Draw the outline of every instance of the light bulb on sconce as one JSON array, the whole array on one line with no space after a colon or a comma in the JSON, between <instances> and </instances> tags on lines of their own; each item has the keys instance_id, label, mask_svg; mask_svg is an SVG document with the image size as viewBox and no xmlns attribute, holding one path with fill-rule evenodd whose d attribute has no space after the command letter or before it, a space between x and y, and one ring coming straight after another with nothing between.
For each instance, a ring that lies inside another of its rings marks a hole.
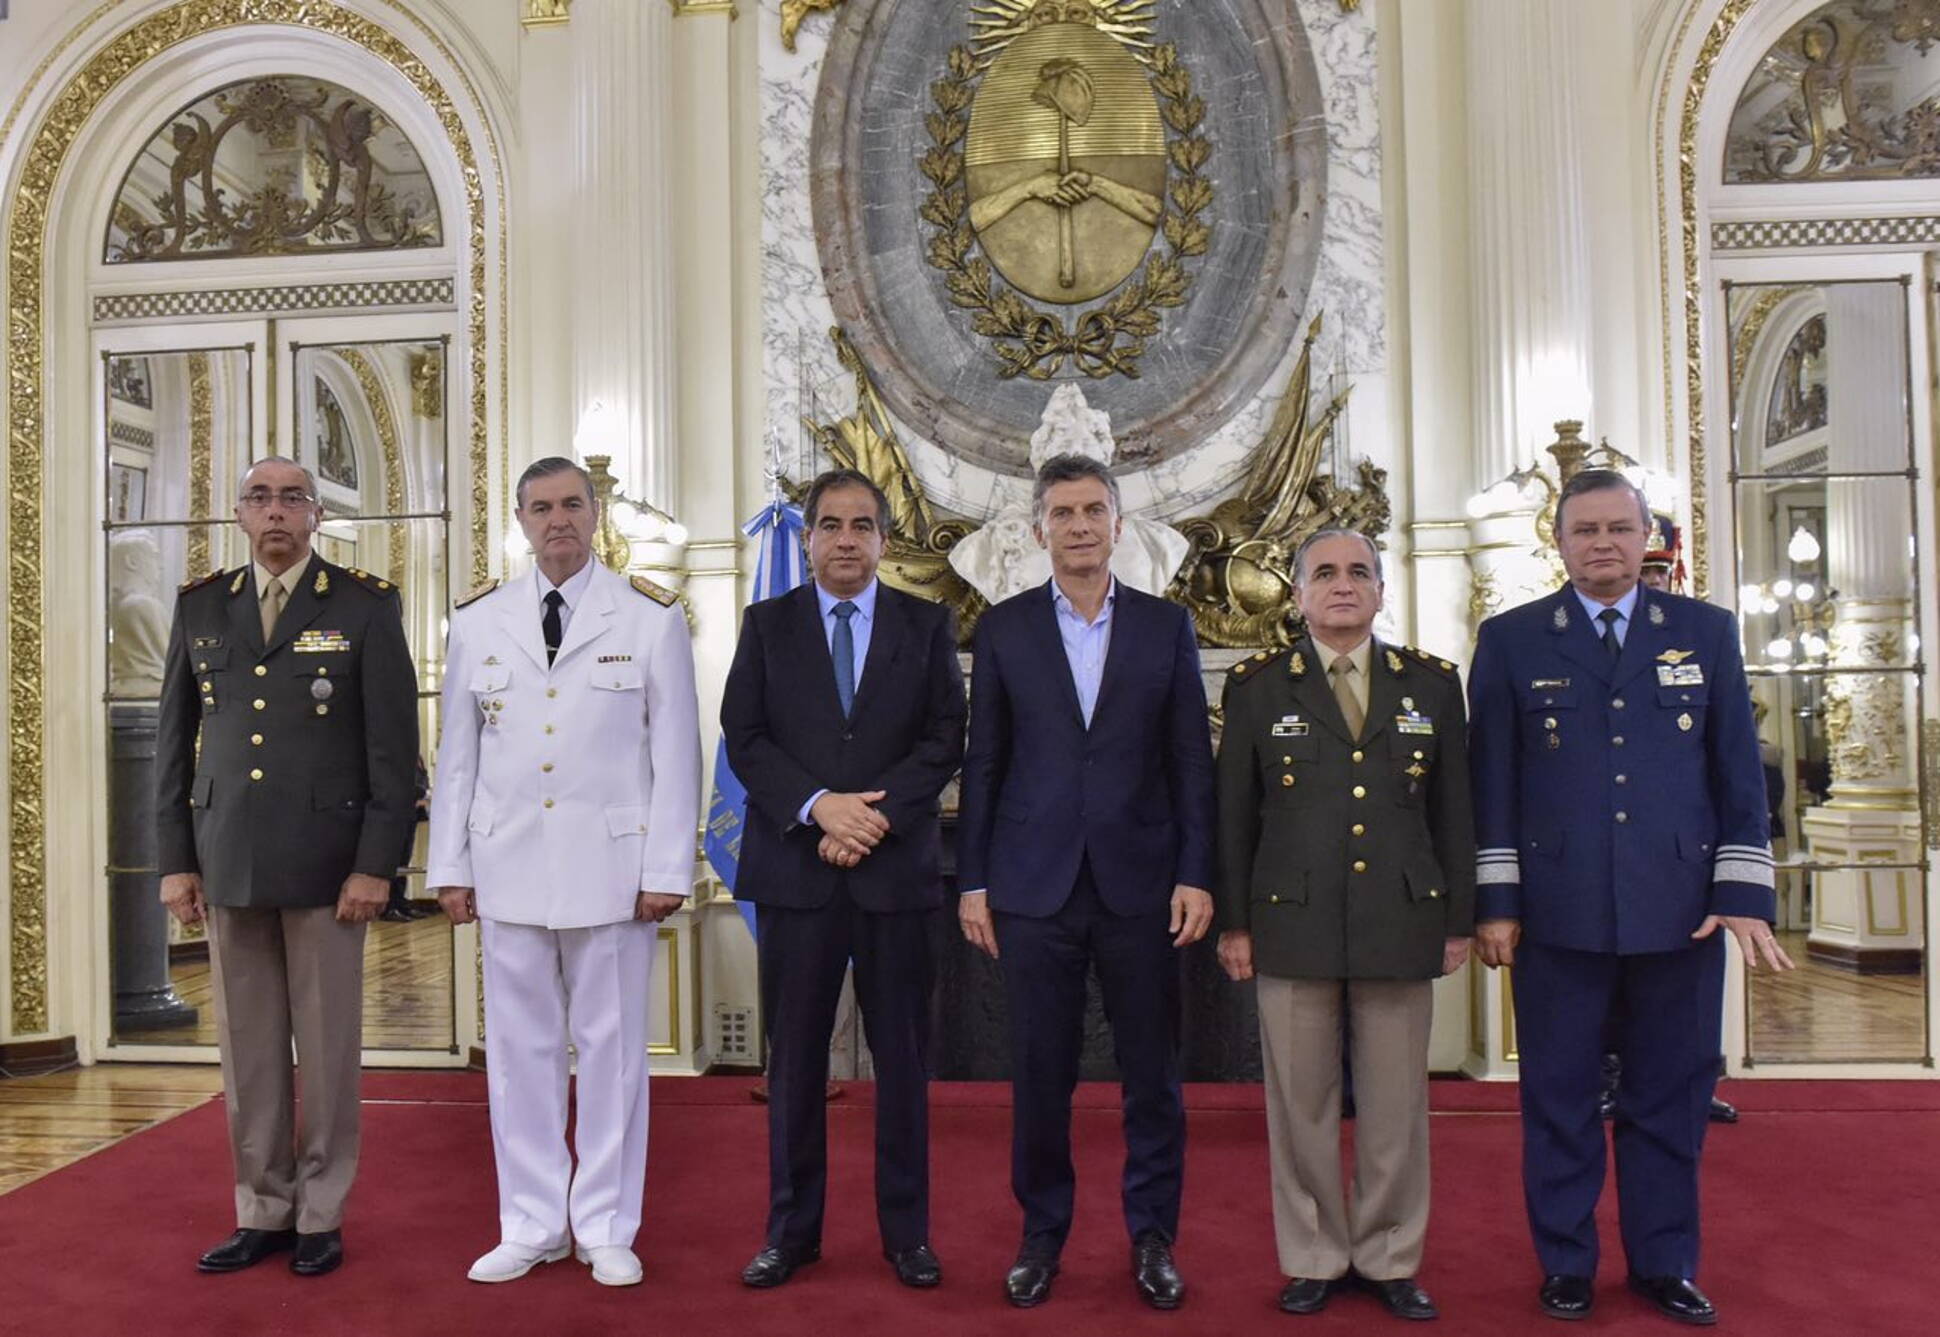
<instances>
[{"instance_id":1,"label":"light bulb on sconce","mask_svg":"<svg viewBox=\"0 0 1940 1337\"><path fill-rule=\"evenodd\" d=\"M1822 548L1817 538L1803 526L1798 526L1789 540L1786 551L1788 558L1797 565L1809 565L1817 562L1822 554Z\"/></svg>"}]
</instances>

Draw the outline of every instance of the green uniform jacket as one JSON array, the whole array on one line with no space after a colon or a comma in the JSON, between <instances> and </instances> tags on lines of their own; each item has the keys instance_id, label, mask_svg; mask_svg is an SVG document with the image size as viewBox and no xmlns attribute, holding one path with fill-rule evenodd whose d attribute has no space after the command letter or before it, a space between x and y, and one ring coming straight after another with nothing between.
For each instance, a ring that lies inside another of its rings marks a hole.
<instances>
[{"instance_id":1,"label":"green uniform jacket","mask_svg":"<svg viewBox=\"0 0 1940 1337\"><path fill-rule=\"evenodd\" d=\"M1468 935L1473 927L1475 854L1467 764L1464 697L1453 665L1420 651L1373 642L1364 736L1352 741L1315 646L1304 637L1291 651L1244 660L1230 672L1223 695L1224 729L1217 765L1219 832L1216 927L1251 931L1255 971L1273 977L1318 979L1419 979L1439 976L1446 937Z\"/></svg>"},{"instance_id":2,"label":"green uniform jacket","mask_svg":"<svg viewBox=\"0 0 1940 1337\"><path fill-rule=\"evenodd\" d=\"M156 762L159 872L200 872L209 904L228 907L301 908L333 904L351 872L391 878L415 819L413 789L418 743L417 683L403 631L399 592L386 581L313 557L266 647L255 585L248 566L186 585L178 596L160 700Z\"/></svg>"}]
</instances>

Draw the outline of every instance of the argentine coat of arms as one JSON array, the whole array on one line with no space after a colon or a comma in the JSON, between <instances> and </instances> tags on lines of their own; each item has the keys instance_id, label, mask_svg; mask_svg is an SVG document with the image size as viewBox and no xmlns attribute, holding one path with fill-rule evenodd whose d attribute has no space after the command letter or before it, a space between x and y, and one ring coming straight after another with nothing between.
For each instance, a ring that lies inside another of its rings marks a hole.
<instances>
[{"instance_id":1,"label":"argentine coat of arms","mask_svg":"<svg viewBox=\"0 0 1940 1337\"><path fill-rule=\"evenodd\" d=\"M1048 379L1069 364L1090 377L1139 377L1139 363L1167 310L1184 304L1193 280L1191 261L1210 246L1213 184L1204 172L1214 149L1202 126L1207 112L1174 43L1158 42L1152 0L965 0L969 37L949 50L947 68L930 89L932 109L924 120L930 144L916 164L932 188L920 210L929 232L925 256L977 334L989 340L1000 376Z\"/></svg>"}]
</instances>

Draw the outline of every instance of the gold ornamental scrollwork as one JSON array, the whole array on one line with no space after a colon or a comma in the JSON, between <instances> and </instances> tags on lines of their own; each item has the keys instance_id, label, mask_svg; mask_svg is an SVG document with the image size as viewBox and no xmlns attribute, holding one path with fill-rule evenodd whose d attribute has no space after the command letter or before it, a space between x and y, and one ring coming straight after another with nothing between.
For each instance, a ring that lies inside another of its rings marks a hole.
<instances>
[{"instance_id":1,"label":"gold ornamental scrollwork","mask_svg":"<svg viewBox=\"0 0 1940 1337\"><path fill-rule=\"evenodd\" d=\"M1155 43L1150 0L991 0L975 7L972 42L952 47L943 76L931 85L932 112L924 118L930 144L916 165L932 187L919 212L931 229L925 259L942 274L951 304L970 313L972 330L992 342L1000 376L1048 379L1069 363L1090 377L1139 376L1139 362L1166 311L1184 305L1193 281L1187 262L1209 249L1213 225L1204 217L1216 195L1207 169L1213 142L1202 132L1205 110L1175 43Z\"/></svg>"},{"instance_id":2,"label":"gold ornamental scrollwork","mask_svg":"<svg viewBox=\"0 0 1940 1337\"><path fill-rule=\"evenodd\" d=\"M210 360L208 352L199 350L187 355L190 414L189 485L189 514L199 519L214 516L213 465L214 414ZM192 578L211 569L211 524L192 526L186 538L186 574Z\"/></svg>"},{"instance_id":3,"label":"gold ornamental scrollwork","mask_svg":"<svg viewBox=\"0 0 1940 1337\"><path fill-rule=\"evenodd\" d=\"M570 11L572 0L521 0L520 23L528 29L564 25L570 21Z\"/></svg>"},{"instance_id":4,"label":"gold ornamental scrollwork","mask_svg":"<svg viewBox=\"0 0 1940 1337\"><path fill-rule=\"evenodd\" d=\"M95 110L138 69L183 42L223 29L254 24L295 26L341 38L392 66L423 98L444 131L460 167L466 209L469 289L466 312L471 389L472 563L474 579L482 583L489 572L489 423L487 411L485 184L467 127L450 95L420 57L388 29L349 9L308 0L183 0L142 18L110 39L54 97L23 154L6 221L8 392L6 404L8 536L7 573L10 990L12 1034L31 1035L48 1029L46 816L45 811L45 641L44 496L46 368L45 262L50 203L71 148ZM426 39L446 49L427 28Z\"/></svg>"},{"instance_id":5,"label":"gold ornamental scrollwork","mask_svg":"<svg viewBox=\"0 0 1940 1337\"><path fill-rule=\"evenodd\" d=\"M831 11L840 7L844 0L781 0L781 39L784 49L792 53L796 51L797 35L801 25L811 13Z\"/></svg>"}]
</instances>

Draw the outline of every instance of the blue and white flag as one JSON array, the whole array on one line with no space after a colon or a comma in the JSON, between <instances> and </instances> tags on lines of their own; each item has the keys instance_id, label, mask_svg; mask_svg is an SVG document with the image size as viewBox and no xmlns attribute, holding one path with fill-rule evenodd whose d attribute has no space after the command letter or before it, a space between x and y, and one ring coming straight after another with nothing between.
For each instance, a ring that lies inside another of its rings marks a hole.
<instances>
[{"instance_id":1,"label":"blue and white flag","mask_svg":"<svg viewBox=\"0 0 1940 1337\"><path fill-rule=\"evenodd\" d=\"M782 595L808 581L808 573L802 538L805 525L802 509L777 499L741 527L746 536L760 540L751 598L751 603ZM734 891L747 804L747 792L729 765L724 740L717 748L713 788L702 847L708 861L729 892ZM743 901L738 906L752 934L755 930L755 906Z\"/></svg>"}]
</instances>

